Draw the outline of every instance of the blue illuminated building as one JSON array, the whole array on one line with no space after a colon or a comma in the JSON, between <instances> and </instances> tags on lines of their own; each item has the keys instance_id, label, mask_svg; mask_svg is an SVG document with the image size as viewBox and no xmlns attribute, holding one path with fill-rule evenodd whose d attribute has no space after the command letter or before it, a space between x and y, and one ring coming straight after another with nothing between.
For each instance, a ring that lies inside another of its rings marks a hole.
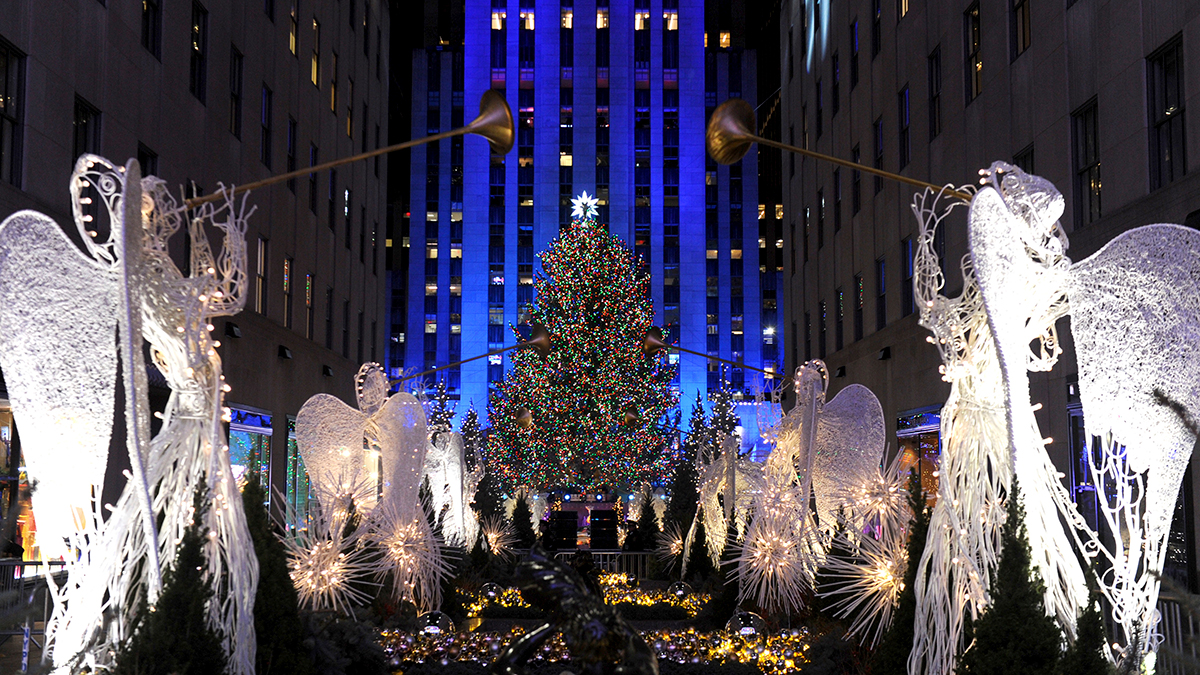
<instances>
[{"instance_id":1,"label":"blue illuminated building","mask_svg":"<svg viewBox=\"0 0 1200 675\"><path fill-rule=\"evenodd\" d=\"M490 87L504 94L518 124L516 147L506 156L490 155L486 141L471 136L418 147L412 151L407 271L392 286L407 289L394 302L390 369L425 370L515 343L510 326L529 322L538 254L571 222L570 198L585 190L600 197L600 219L648 263L657 322L683 347L764 368L781 368L776 300L779 266L777 205L759 205L757 157L753 152L737 165L719 168L704 153L704 128L711 109L730 96L757 102L755 51L745 48L744 12L728 0L706 3L701 0L639 0L607 3L594 0L467 0L461 16L449 17L444 3L430 2L426 44L413 55L413 138L454 128L475 117L479 97ZM711 365L699 357L682 355L677 382L685 421L696 396L726 386L747 399L763 385L755 371ZM503 378L508 359L493 356L447 371L447 383L460 400L460 415L471 403L483 414L490 386ZM756 414L751 404L741 407L747 446L757 439Z\"/></svg>"}]
</instances>

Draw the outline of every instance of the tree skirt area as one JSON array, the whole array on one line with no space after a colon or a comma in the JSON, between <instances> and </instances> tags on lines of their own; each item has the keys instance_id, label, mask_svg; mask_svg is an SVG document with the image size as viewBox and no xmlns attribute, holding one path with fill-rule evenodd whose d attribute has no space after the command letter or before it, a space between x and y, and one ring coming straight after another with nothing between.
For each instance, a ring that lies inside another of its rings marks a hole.
<instances>
[{"instance_id":1,"label":"tree skirt area","mask_svg":"<svg viewBox=\"0 0 1200 675\"><path fill-rule=\"evenodd\" d=\"M853 660L847 644L833 635L816 636L801 628L767 636L738 636L719 631L703 633L692 630L672 631L643 631L642 636L657 654L660 670L663 675L682 675L696 673L726 673L732 675L745 675L797 673L847 673L848 660ZM406 675L425 673L441 675L483 675L499 653L513 640L525 632L519 625L508 633L481 632L435 635L385 631L380 642L387 652L391 669ZM560 636L556 636L547 642L529 663L529 675L559 675L564 672L579 673L583 669L572 663Z\"/></svg>"}]
</instances>

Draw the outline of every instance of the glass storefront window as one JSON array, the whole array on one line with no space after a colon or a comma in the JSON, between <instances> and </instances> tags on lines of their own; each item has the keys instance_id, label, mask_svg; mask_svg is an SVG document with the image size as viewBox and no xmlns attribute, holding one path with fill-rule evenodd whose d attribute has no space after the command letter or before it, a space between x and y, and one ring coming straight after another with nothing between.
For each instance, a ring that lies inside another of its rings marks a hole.
<instances>
[{"instance_id":1,"label":"glass storefront window","mask_svg":"<svg viewBox=\"0 0 1200 675\"><path fill-rule=\"evenodd\" d=\"M251 472L257 473L261 485L266 488L268 505L271 497L270 467L271 439L272 431L270 414L231 407L231 417L229 437L230 460L235 479L241 484Z\"/></svg>"},{"instance_id":2,"label":"glass storefront window","mask_svg":"<svg viewBox=\"0 0 1200 675\"><path fill-rule=\"evenodd\" d=\"M299 452L295 432L295 419L289 415L288 420L287 459L287 475L286 496L288 511L287 517L289 528L307 528L309 509L309 502L312 497L310 480Z\"/></svg>"},{"instance_id":3,"label":"glass storefront window","mask_svg":"<svg viewBox=\"0 0 1200 675\"><path fill-rule=\"evenodd\" d=\"M931 506L936 503L938 486L938 472L940 464L940 408L903 412L897 419L898 448L901 455L901 471L906 473L915 468L920 477L927 503Z\"/></svg>"}]
</instances>

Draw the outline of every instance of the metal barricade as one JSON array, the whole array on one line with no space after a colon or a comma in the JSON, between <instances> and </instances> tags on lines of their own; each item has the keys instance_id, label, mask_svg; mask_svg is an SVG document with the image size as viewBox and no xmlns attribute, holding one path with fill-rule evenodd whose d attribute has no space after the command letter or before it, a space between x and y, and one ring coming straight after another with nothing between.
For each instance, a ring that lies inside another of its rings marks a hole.
<instances>
[{"instance_id":1,"label":"metal barricade","mask_svg":"<svg viewBox=\"0 0 1200 675\"><path fill-rule=\"evenodd\" d=\"M48 566L50 571L56 578L56 583L62 584L65 573L63 561L52 561L48 563L13 560L0 560L0 615L6 614L21 605L31 606L32 612L29 618L30 632L34 643L40 648L44 645L44 641L38 639L44 637L45 625L49 618L51 609L51 598L44 574ZM24 635L25 628L21 624L11 626L0 626L0 645L11 637Z\"/></svg>"},{"instance_id":2,"label":"metal barricade","mask_svg":"<svg viewBox=\"0 0 1200 675\"><path fill-rule=\"evenodd\" d=\"M554 554L556 558L564 561L568 559L579 551L586 551L590 553L597 568L607 572L624 573L638 579L645 579L648 575L648 568L649 552L636 552L617 550L580 549L576 550L559 551Z\"/></svg>"},{"instance_id":3,"label":"metal barricade","mask_svg":"<svg viewBox=\"0 0 1200 675\"><path fill-rule=\"evenodd\" d=\"M1195 660L1198 656L1196 645L1197 638L1200 634L1200 626L1196 617L1191 616L1177 601L1161 598L1158 605L1161 619L1157 629L1163 635L1163 641L1159 648L1156 666L1156 672L1162 675L1188 675L1195 672L1178 661L1173 655L1178 655Z\"/></svg>"}]
</instances>

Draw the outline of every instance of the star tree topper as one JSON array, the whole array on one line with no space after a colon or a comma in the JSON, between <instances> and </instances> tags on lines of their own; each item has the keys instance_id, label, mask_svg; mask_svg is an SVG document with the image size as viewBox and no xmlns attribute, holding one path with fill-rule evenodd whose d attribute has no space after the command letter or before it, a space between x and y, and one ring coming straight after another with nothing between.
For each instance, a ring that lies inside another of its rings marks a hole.
<instances>
[{"instance_id":1,"label":"star tree topper","mask_svg":"<svg viewBox=\"0 0 1200 675\"><path fill-rule=\"evenodd\" d=\"M598 202L597 198L589 196L585 189L579 197L572 199L573 210L572 213L573 218L584 219L590 219L595 217L599 214L596 206Z\"/></svg>"}]
</instances>

